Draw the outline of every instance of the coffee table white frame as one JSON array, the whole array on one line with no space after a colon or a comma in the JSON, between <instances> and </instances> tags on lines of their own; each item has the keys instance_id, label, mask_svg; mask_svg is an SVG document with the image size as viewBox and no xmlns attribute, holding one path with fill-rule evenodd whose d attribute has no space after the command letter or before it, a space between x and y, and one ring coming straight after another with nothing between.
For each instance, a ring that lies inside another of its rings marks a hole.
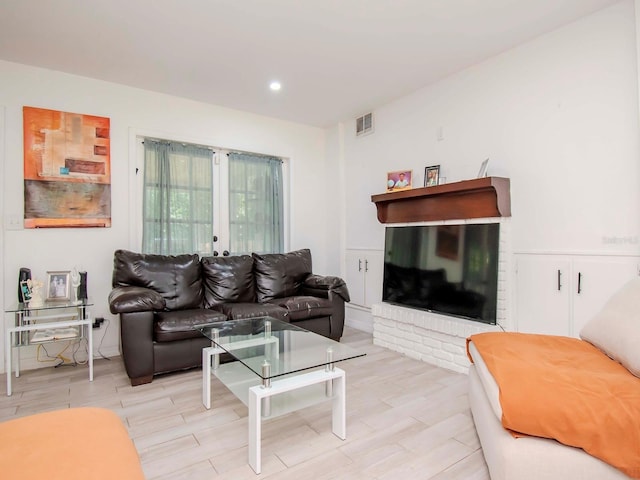
<instances>
[{"instance_id":1,"label":"coffee table white frame","mask_svg":"<svg viewBox=\"0 0 640 480\"><path fill-rule=\"evenodd\" d=\"M344 371L335 367L333 363L328 363L323 370L314 370L303 373L293 373L276 380L270 379L270 366L266 360L262 367L262 384L249 387L247 403L248 411L248 463L257 475L261 473L261 435L262 417L271 417L271 406L270 399L275 396L283 394L318 384L325 384L325 399L332 399L332 432L342 440L346 440L346 375ZM277 337L265 335L265 337L236 342L225 346L226 350L214 345L203 349L202 359L203 363L203 386L202 397L205 408L210 409L211 405L211 373L219 368L219 355L229 351L260 345L269 344L273 345L274 359L277 355L279 342ZM303 402L298 405L292 404L282 414L301 409L309 404ZM327 351L328 362L331 360L331 350ZM251 371L248 367L243 367L246 371ZM242 400L241 396L235 395Z\"/></svg>"}]
</instances>

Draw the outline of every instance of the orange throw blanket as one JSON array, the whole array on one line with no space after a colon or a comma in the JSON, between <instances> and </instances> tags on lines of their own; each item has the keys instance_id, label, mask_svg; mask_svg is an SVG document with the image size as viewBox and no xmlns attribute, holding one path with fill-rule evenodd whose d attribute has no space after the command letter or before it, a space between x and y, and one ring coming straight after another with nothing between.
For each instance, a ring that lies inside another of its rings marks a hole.
<instances>
[{"instance_id":1,"label":"orange throw blanket","mask_svg":"<svg viewBox=\"0 0 640 480\"><path fill-rule=\"evenodd\" d=\"M613 466L632 478L640 479L640 378L635 377L622 365L612 360L588 342L577 339L557 336L500 332L473 335L467 339L467 348L471 340L477 348L499 388L502 411L502 425L513 432L556 440L566 445L577 447Z\"/></svg>"},{"instance_id":2,"label":"orange throw blanket","mask_svg":"<svg viewBox=\"0 0 640 480\"><path fill-rule=\"evenodd\" d=\"M102 408L83 407L52 411L19 418L0 423L0 479L22 480L141 480L145 479L136 448L120 418L114 412Z\"/></svg>"}]
</instances>

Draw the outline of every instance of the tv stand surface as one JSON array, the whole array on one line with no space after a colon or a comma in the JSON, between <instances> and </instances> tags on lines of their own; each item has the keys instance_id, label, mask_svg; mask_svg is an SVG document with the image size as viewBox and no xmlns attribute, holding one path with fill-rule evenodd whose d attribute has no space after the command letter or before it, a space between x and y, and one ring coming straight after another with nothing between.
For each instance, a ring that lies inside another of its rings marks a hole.
<instances>
[{"instance_id":1,"label":"tv stand surface","mask_svg":"<svg viewBox=\"0 0 640 480\"><path fill-rule=\"evenodd\" d=\"M382 223L399 223L495 217L511 217L510 194L510 179L501 177L485 177L475 179L428 187L424 187L376 195L372 195L371 200L376 204L378 220Z\"/></svg>"}]
</instances>

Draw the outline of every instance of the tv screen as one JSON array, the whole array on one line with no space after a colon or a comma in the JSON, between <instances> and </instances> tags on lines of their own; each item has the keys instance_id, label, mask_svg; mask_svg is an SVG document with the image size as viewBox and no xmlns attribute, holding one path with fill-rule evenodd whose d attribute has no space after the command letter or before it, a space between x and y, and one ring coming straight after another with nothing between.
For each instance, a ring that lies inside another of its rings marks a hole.
<instances>
[{"instance_id":1,"label":"tv screen","mask_svg":"<svg viewBox=\"0 0 640 480\"><path fill-rule=\"evenodd\" d=\"M413 308L466 318L490 324L496 324L498 275L499 223L477 224L387 227L385 235L385 250L383 288L383 301Z\"/></svg>"}]
</instances>

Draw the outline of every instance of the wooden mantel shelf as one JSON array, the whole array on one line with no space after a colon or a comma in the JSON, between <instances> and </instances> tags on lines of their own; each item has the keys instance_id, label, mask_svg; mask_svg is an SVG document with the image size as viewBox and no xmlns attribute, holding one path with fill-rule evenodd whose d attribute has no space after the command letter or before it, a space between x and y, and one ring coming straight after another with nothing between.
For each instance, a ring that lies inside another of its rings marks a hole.
<instances>
[{"instance_id":1,"label":"wooden mantel shelf","mask_svg":"<svg viewBox=\"0 0 640 480\"><path fill-rule=\"evenodd\" d=\"M510 192L510 179L500 177L485 177L470 180L429 187L424 187L381 194L371 196L371 200L376 204L378 220L382 223L400 223L494 217L511 217Z\"/></svg>"}]
</instances>

